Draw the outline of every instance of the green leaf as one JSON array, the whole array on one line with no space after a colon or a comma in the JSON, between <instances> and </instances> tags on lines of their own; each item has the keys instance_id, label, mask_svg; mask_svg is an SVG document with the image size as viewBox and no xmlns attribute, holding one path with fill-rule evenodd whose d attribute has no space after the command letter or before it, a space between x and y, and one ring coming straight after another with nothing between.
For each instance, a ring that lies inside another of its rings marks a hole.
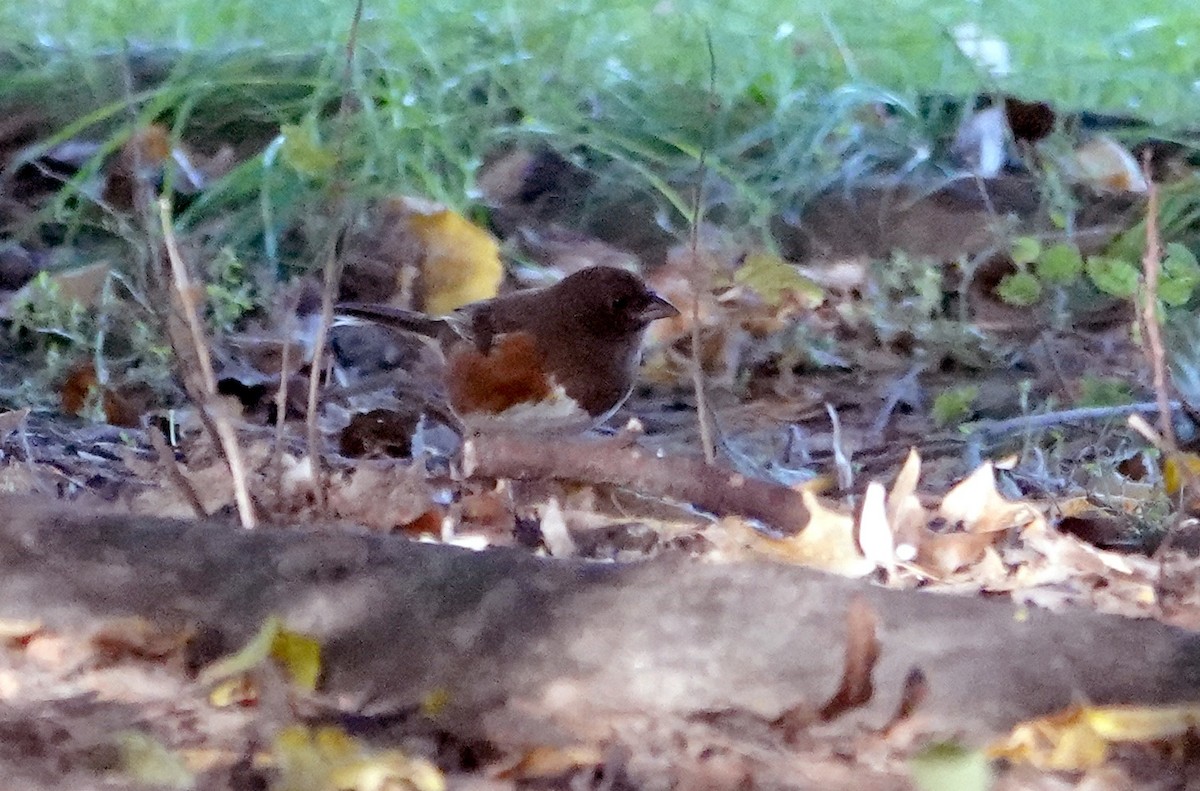
<instances>
[{"instance_id":1,"label":"green leaf","mask_svg":"<svg viewBox=\"0 0 1200 791\"><path fill-rule=\"evenodd\" d=\"M1177 242L1173 242L1166 245L1166 258L1164 262L1164 270L1172 268L1194 272L1200 272L1200 263L1194 253L1186 246Z\"/></svg>"},{"instance_id":2,"label":"green leaf","mask_svg":"<svg viewBox=\"0 0 1200 791\"><path fill-rule=\"evenodd\" d=\"M972 406L979 393L978 385L965 385L940 393L936 398L932 407L931 416L936 426L942 428L952 424L960 423L969 417L972 412Z\"/></svg>"},{"instance_id":3,"label":"green leaf","mask_svg":"<svg viewBox=\"0 0 1200 791\"><path fill-rule=\"evenodd\" d=\"M1099 290L1114 296L1125 298L1133 297L1137 290L1140 276L1139 270L1129 262L1123 259L1104 256L1094 256L1087 259L1085 269L1088 276Z\"/></svg>"},{"instance_id":4,"label":"green leaf","mask_svg":"<svg viewBox=\"0 0 1200 791\"><path fill-rule=\"evenodd\" d=\"M1039 240L1030 236L1023 236L1014 240L1010 252L1012 259L1017 265L1022 266L1029 264L1037 260L1041 253L1041 246Z\"/></svg>"},{"instance_id":5,"label":"green leaf","mask_svg":"<svg viewBox=\"0 0 1200 791\"><path fill-rule=\"evenodd\" d=\"M334 153L322 145L314 123L310 122L301 125L283 125L280 130L284 140L281 149L281 160L299 173L312 178L320 177L331 172L336 162L336 157Z\"/></svg>"},{"instance_id":6,"label":"green leaf","mask_svg":"<svg viewBox=\"0 0 1200 791\"><path fill-rule=\"evenodd\" d=\"M922 791L987 791L992 785L994 778L992 763L981 750L965 748L956 744L942 743L933 745L916 754L909 762L910 773L916 787Z\"/></svg>"},{"instance_id":7,"label":"green leaf","mask_svg":"<svg viewBox=\"0 0 1200 791\"><path fill-rule=\"evenodd\" d=\"M1030 273L1022 271L1006 275L1001 281L996 289L996 293L1005 303L1020 307L1026 307L1037 303L1042 293L1042 286L1037 277Z\"/></svg>"},{"instance_id":8,"label":"green leaf","mask_svg":"<svg viewBox=\"0 0 1200 791\"><path fill-rule=\"evenodd\" d=\"M1071 244L1059 243L1045 250L1036 262L1036 271L1038 276L1047 282L1060 285L1067 285L1075 281L1083 271L1084 266L1083 259L1077 247Z\"/></svg>"},{"instance_id":9,"label":"green leaf","mask_svg":"<svg viewBox=\"0 0 1200 791\"><path fill-rule=\"evenodd\" d=\"M1177 243L1169 243L1166 249L1167 255L1162 264L1161 278L1158 287L1158 297L1168 306L1177 307L1186 304L1191 298L1196 288L1200 283L1200 267L1194 254L1184 245Z\"/></svg>"}]
</instances>

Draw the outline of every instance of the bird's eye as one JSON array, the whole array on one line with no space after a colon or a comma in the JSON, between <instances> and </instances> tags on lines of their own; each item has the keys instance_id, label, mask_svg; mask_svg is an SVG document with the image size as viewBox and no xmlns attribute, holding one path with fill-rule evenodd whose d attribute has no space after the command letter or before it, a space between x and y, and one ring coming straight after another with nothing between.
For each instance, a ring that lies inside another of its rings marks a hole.
<instances>
[{"instance_id":1,"label":"bird's eye","mask_svg":"<svg viewBox=\"0 0 1200 791\"><path fill-rule=\"evenodd\" d=\"M622 313L628 308L629 302L629 298L625 296L616 296L611 299L610 304L610 309L612 313Z\"/></svg>"}]
</instances>

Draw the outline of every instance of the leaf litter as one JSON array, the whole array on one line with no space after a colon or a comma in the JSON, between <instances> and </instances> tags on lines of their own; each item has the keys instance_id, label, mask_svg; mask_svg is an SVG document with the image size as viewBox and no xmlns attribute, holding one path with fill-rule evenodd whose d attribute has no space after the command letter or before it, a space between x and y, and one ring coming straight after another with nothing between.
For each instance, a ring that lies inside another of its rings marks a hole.
<instances>
[{"instance_id":1,"label":"leaf litter","mask_svg":"<svg viewBox=\"0 0 1200 791\"><path fill-rule=\"evenodd\" d=\"M1036 608L1084 607L1196 629L1200 624L1197 551L1165 541L1158 555L1102 548L1058 526L1101 513L1129 533L1172 514L1167 497L1180 491L1174 460L1134 481L1115 469L1130 440L1117 425L1016 431L992 438L971 424L1028 413L1034 404L1068 403L1080 387L1080 371L1102 369L1138 382L1140 360L1119 308L1100 301L1113 323L1087 333L1050 321L1031 331L1029 310L1041 310L1043 293L1087 272L1101 292L1113 293L1129 262L1095 256L1075 262L1063 244L1027 245L1002 266L1027 266L1043 276L1034 299L1003 304L1004 289L981 287L980 272L920 257L838 254L838 239L825 239L824 254L783 258L728 231L705 228L701 250L672 247L647 279L680 307L691 305L696 282L704 284L696 308L650 332L642 384L617 421L637 418L636 442L664 458L691 453L697 440L690 376L692 320L700 322L699 364L714 392L715 413L734 464L800 491L808 516L804 529L787 535L739 514L712 515L683 504L586 481L497 481L463 478L455 455L461 448L411 394L431 389L418 365L410 381L372 380L321 417L332 477L323 485L305 459L297 422L287 423L278 453L266 417L249 409L246 391L266 385L255 404L269 400L283 376L307 378L310 305L214 337L243 439L252 490L278 523L333 520L478 548L514 544L551 557L625 561L679 552L713 562L768 561L800 564L889 585L1008 597ZM0 417L4 488L149 514L194 515L178 489L190 486L206 514L229 511L234 483L198 417L169 386L136 406L134 420L117 420L112 395L125 385L118 367L77 361L58 396L72 420L20 405ZM501 242L463 215L418 196L383 198L363 214L347 240L343 297L442 311L556 274L623 249L508 207L513 239L552 263L548 274L501 266ZM1115 743L1178 740L1197 728L1193 708L1128 709L1084 706L1019 727L990 754L1044 768L1090 772L1105 764ZM339 731L283 731L273 748L283 787L304 787L314 772L357 785L368 772L419 788L442 788L437 769L397 753L371 751ZM192 178L176 181L179 192L200 191L232 166L227 153L197 169L198 157L152 126L129 141L101 170L92 191L118 210L129 203L130 152L137 148L158 170L177 165ZM1102 136L1075 150L1071 176L1099 194L1142 192L1127 149ZM124 773L168 785L188 782L187 769L152 736L117 738ZM278 624L267 624L264 654L277 657L304 689L317 685L320 648ZM98 263L47 276L38 287L103 311L111 265ZM529 778L574 772L610 760L588 746L517 756L506 776ZM173 636L150 637L127 625L127 635L100 630L91 649L155 664L183 650ZM89 661L36 629L18 637L31 660L50 667ZM145 431L148 416L166 421L183 480L173 485ZM261 330L297 354L290 368L244 353ZM381 334L359 356L399 365L420 354ZM371 421L352 444L343 436L354 415L381 404L417 420ZM973 329L942 307L955 299L987 320ZM18 315L34 287L27 278L4 304L5 316ZM934 402L954 384L973 388L948 414ZM870 685L860 668L837 709ZM929 230L961 220L927 210ZM987 247L964 247L947 262L983 255ZM315 486L328 485L328 510L316 508ZM829 484L837 458L853 477ZM1124 494L1100 497L1114 482ZM1128 224L1116 211L1104 221ZM1020 369L1025 389L1011 387Z\"/></svg>"}]
</instances>

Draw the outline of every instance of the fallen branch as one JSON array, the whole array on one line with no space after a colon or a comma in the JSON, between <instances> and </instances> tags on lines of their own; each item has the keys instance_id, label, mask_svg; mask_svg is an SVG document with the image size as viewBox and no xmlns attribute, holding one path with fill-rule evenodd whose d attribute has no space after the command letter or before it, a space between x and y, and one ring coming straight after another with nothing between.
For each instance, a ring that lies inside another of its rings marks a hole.
<instances>
[{"instance_id":1,"label":"fallen branch","mask_svg":"<svg viewBox=\"0 0 1200 791\"><path fill-rule=\"evenodd\" d=\"M657 457L644 449L606 440L546 440L512 435L493 435L473 438L464 446L464 472L469 476L514 479L555 479L615 485L631 489L645 495L673 499L718 516L738 515L754 519L785 533L796 533L804 529L810 517L800 492L779 484L747 477L737 472L708 465L697 459Z\"/></svg>"}]
</instances>

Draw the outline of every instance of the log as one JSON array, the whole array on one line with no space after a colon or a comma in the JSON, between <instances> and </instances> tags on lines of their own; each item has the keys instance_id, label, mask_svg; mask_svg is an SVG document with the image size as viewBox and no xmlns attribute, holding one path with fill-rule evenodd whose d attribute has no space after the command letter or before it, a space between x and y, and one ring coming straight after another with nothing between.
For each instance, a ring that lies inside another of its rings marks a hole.
<instances>
[{"instance_id":1,"label":"log","mask_svg":"<svg viewBox=\"0 0 1200 791\"><path fill-rule=\"evenodd\" d=\"M235 647L273 614L322 641L328 670L328 690L346 708L369 714L410 710L437 696L439 722L511 746L598 738L629 714L686 719L735 710L768 722L791 708L819 709L836 691L842 674L845 613L853 596L863 594L877 617L881 656L874 675L874 697L860 711L822 727L851 729L884 724L898 703L904 678L914 666L924 670L930 689L921 713L933 727L977 739L992 737L1025 718L1043 715L1078 701L1160 703L1200 700L1200 636L1164 625L1086 612L1024 611L1008 602L880 588L800 568L766 564L715 565L674 558L623 565L544 560L515 550L472 551L338 529L265 528L249 532L217 521L191 522L45 508L23 502L4 502L7 518L0 526L0 618L38 618L52 628L93 629L99 619L137 614L167 629L201 625L217 628Z\"/></svg>"}]
</instances>

